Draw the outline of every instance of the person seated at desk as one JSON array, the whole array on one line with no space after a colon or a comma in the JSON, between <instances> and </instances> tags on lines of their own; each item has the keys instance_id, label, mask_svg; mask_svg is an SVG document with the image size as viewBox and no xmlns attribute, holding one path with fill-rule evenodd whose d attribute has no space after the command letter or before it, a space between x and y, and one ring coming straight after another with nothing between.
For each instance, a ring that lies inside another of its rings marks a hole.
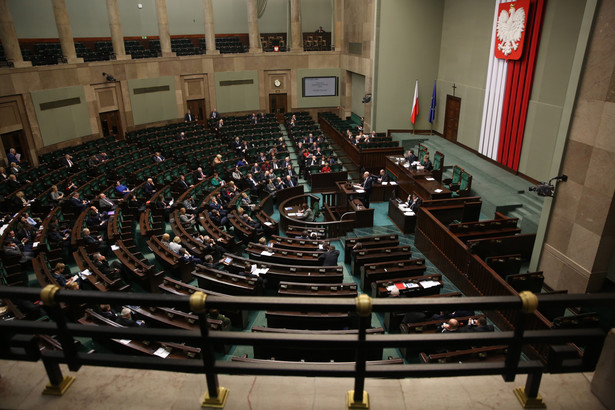
<instances>
[{"instance_id":1,"label":"person seated at desk","mask_svg":"<svg viewBox=\"0 0 615 410\"><path fill-rule=\"evenodd\" d=\"M74 192L72 196L69 200L69 204L80 212L81 212L86 209L89 203L88 201L80 199L80 197L79 192Z\"/></svg>"},{"instance_id":2,"label":"person seated at desk","mask_svg":"<svg viewBox=\"0 0 615 410\"><path fill-rule=\"evenodd\" d=\"M99 306L99 311L100 315L106 318L115 322L116 322L118 318L118 314L113 310L109 304L102 304L100 305Z\"/></svg>"},{"instance_id":3,"label":"person seated at desk","mask_svg":"<svg viewBox=\"0 0 615 410\"><path fill-rule=\"evenodd\" d=\"M186 208L182 207L179 211L179 219L182 225L187 229L191 229L198 233L198 226L195 215L188 214L186 210Z\"/></svg>"},{"instance_id":4,"label":"person seated at desk","mask_svg":"<svg viewBox=\"0 0 615 410\"><path fill-rule=\"evenodd\" d=\"M206 179L207 177L205 173L203 172L202 167L198 167L195 173L195 176L198 181L202 181Z\"/></svg>"},{"instance_id":5,"label":"person seated at desk","mask_svg":"<svg viewBox=\"0 0 615 410\"><path fill-rule=\"evenodd\" d=\"M232 142L231 145L232 147L236 152L238 155L240 151L241 153L242 143L239 137L237 135Z\"/></svg>"},{"instance_id":6,"label":"person seated at desk","mask_svg":"<svg viewBox=\"0 0 615 410\"><path fill-rule=\"evenodd\" d=\"M141 320L134 321L132 318L130 308L126 307L121 310L121 313L119 318L118 318L116 322L122 326L127 327L135 327L144 326L145 322Z\"/></svg>"},{"instance_id":7,"label":"person seated at desk","mask_svg":"<svg viewBox=\"0 0 615 410\"><path fill-rule=\"evenodd\" d=\"M51 275L58 285L62 287L66 288L68 284L72 283L74 280L72 275L68 279L66 276L66 265L61 262L57 263L52 272Z\"/></svg>"},{"instance_id":8,"label":"person seated at desk","mask_svg":"<svg viewBox=\"0 0 615 410\"><path fill-rule=\"evenodd\" d=\"M103 254L107 254L109 250L108 245L104 242L102 237L99 235L97 236L91 235L91 232L89 228L84 228L82 231L82 239L84 244L94 249Z\"/></svg>"},{"instance_id":9,"label":"person seated at desk","mask_svg":"<svg viewBox=\"0 0 615 410\"><path fill-rule=\"evenodd\" d=\"M156 209L164 211L166 215L170 214L173 210L172 205L171 207L170 201L166 202L163 196L157 196L155 202L155 207Z\"/></svg>"},{"instance_id":10,"label":"person seated at desk","mask_svg":"<svg viewBox=\"0 0 615 410\"><path fill-rule=\"evenodd\" d=\"M427 153L424 157L423 162L421 162L421 166L423 166L426 171L430 171L433 170L433 165L431 162L428 154Z\"/></svg>"},{"instance_id":11,"label":"person seated at desk","mask_svg":"<svg viewBox=\"0 0 615 410\"><path fill-rule=\"evenodd\" d=\"M120 180L116 181L115 189L116 191L117 192L124 197L126 197L131 191L128 187L122 184Z\"/></svg>"},{"instance_id":12,"label":"person seated at desk","mask_svg":"<svg viewBox=\"0 0 615 410\"><path fill-rule=\"evenodd\" d=\"M216 172L214 172L212 177L210 180L210 184L215 188L225 185L225 181L218 176L220 175Z\"/></svg>"},{"instance_id":13,"label":"person seated at desk","mask_svg":"<svg viewBox=\"0 0 615 410\"><path fill-rule=\"evenodd\" d=\"M334 245L329 244L326 252L321 254L318 259L322 266L337 266L338 262L338 258L340 253L339 250L336 250Z\"/></svg>"},{"instance_id":14,"label":"person seated at desk","mask_svg":"<svg viewBox=\"0 0 615 410\"><path fill-rule=\"evenodd\" d=\"M452 332L450 333L458 332L460 331L459 327L459 323L457 319L452 318L448 320L448 321L437 328L436 333L447 333Z\"/></svg>"},{"instance_id":15,"label":"person seated at desk","mask_svg":"<svg viewBox=\"0 0 615 410\"><path fill-rule=\"evenodd\" d=\"M112 201L108 199L104 193L100 193L98 197L99 197L98 202L98 206L101 210L106 212L110 211L114 209L115 205Z\"/></svg>"},{"instance_id":16,"label":"person seated at desk","mask_svg":"<svg viewBox=\"0 0 615 410\"><path fill-rule=\"evenodd\" d=\"M215 119L215 120L219 119L220 116L216 108L212 108L214 109L210 112L209 117L211 119Z\"/></svg>"},{"instance_id":17,"label":"person seated at desk","mask_svg":"<svg viewBox=\"0 0 615 410\"><path fill-rule=\"evenodd\" d=\"M332 172L331 167L329 163L325 163L321 169L321 173L328 173Z\"/></svg>"},{"instance_id":18,"label":"person seated at desk","mask_svg":"<svg viewBox=\"0 0 615 410\"><path fill-rule=\"evenodd\" d=\"M483 316L477 318L473 318L469 319L467 326L461 329L462 332L493 332L495 328L491 325L488 325L485 317Z\"/></svg>"},{"instance_id":19,"label":"person seated at desk","mask_svg":"<svg viewBox=\"0 0 615 410\"><path fill-rule=\"evenodd\" d=\"M414 154L414 150L410 149L405 155L404 153L404 159L407 163L411 164L417 161L418 161L418 157Z\"/></svg>"},{"instance_id":20,"label":"person seated at desk","mask_svg":"<svg viewBox=\"0 0 615 410\"><path fill-rule=\"evenodd\" d=\"M390 181L390 177L389 176L384 169L381 169L378 177L376 180L377 183L381 184L384 182L388 183Z\"/></svg>"},{"instance_id":21,"label":"person seated at desk","mask_svg":"<svg viewBox=\"0 0 615 410\"><path fill-rule=\"evenodd\" d=\"M165 158L159 153L161 152L155 152L155 155L153 157L153 161L157 163L157 162L161 162L165 160Z\"/></svg>"},{"instance_id":22,"label":"person seated at desk","mask_svg":"<svg viewBox=\"0 0 615 410\"><path fill-rule=\"evenodd\" d=\"M407 201L407 205L410 209L410 210L416 214L417 213L419 208L422 204L422 200L420 198L417 194L414 193L409 196Z\"/></svg>"},{"instance_id":23,"label":"person seated at desk","mask_svg":"<svg viewBox=\"0 0 615 410\"><path fill-rule=\"evenodd\" d=\"M213 165L215 166L223 163L222 156L221 154L217 154L214 158L212 162Z\"/></svg>"},{"instance_id":24,"label":"person seated at desk","mask_svg":"<svg viewBox=\"0 0 615 410\"><path fill-rule=\"evenodd\" d=\"M157 191L152 178L148 178L143 186L143 191L146 197L149 198L154 195Z\"/></svg>"},{"instance_id":25,"label":"person seated at desk","mask_svg":"<svg viewBox=\"0 0 615 410\"><path fill-rule=\"evenodd\" d=\"M308 222L313 222L314 220L314 215L312 210L308 205L306 202L302 203L300 212L298 212L296 218Z\"/></svg>"},{"instance_id":26,"label":"person seated at desk","mask_svg":"<svg viewBox=\"0 0 615 410\"><path fill-rule=\"evenodd\" d=\"M86 221L86 225L91 228L95 229L100 228L105 230L108 222L105 218L107 214L98 212L98 210L95 206L91 206L88 212Z\"/></svg>"}]
</instances>

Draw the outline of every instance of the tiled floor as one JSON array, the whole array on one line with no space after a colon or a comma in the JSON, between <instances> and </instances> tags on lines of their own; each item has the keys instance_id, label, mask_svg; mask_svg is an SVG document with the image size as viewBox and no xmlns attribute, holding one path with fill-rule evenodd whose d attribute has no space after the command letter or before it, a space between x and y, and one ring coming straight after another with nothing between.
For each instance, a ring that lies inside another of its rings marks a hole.
<instances>
[{"instance_id":1,"label":"tiled floor","mask_svg":"<svg viewBox=\"0 0 615 410\"><path fill-rule=\"evenodd\" d=\"M43 396L41 392L47 382L42 363L33 363L0 361L0 409L199 409L206 388L204 375L105 368L84 367L75 374L76 380L63 397ZM391 380L387 379L367 379L365 389L370 395L371 410L410 409L479 409L517 410L521 408L511 389L524 385L526 377L520 376L514 383L505 383L500 376L477 376L464 378L416 379ZM329 378L230 376L221 375L219 384L230 391L225 409L230 410L250 409L254 410L327 409L344 409L346 392L353 389L353 380L346 378L333 379ZM592 410L605 408L590 391L591 374L543 375L540 393L548 409L575 409ZM70 374L64 367L64 375Z\"/></svg>"}]
</instances>

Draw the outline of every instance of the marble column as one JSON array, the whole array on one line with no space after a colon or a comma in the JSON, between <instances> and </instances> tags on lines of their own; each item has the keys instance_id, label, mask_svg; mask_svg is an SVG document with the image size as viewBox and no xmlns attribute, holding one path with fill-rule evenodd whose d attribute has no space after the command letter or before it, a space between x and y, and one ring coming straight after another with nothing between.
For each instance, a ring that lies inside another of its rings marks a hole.
<instances>
[{"instance_id":1,"label":"marble column","mask_svg":"<svg viewBox=\"0 0 615 410\"><path fill-rule=\"evenodd\" d=\"M118 6L118 0L106 0L110 30L112 39L113 49L116 60L127 60L131 59L131 55L126 55L122 31L121 19Z\"/></svg>"},{"instance_id":2,"label":"marble column","mask_svg":"<svg viewBox=\"0 0 615 410\"><path fill-rule=\"evenodd\" d=\"M213 11L213 7L212 0L203 0L204 20L205 28L206 50L206 54L220 54L219 50L216 50L215 37L215 33Z\"/></svg>"},{"instance_id":3,"label":"marble column","mask_svg":"<svg viewBox=\"0 0 615 410\"><path fill-rule=\"evenodd\" d=\"M72 31L66 5L65 0L52 0L53 9L62 51L64 57L67 63L83 63L83 58L77 58L73 38Z\"/></svg>"},{"instance_id":4,"label":"marble column","mask_svg":"<svg viewBox=\"0 0 615 410\"><path fill-rule=\"evenodd\" d=\"M247 9L249 32L249 53L262 53L262 45L260 39L258 20L257 0L247 0Z\"/></svg>"},{"instance_id":5,"label":"marble column","mask_svg":"<svg viewBox=\"0 0 615 410\"><path fill-rule=\"evenodd\" d=\"M171 57L176 55L173 53L171 48L170 33L168 23L168 17L167 13L166 0L156 0L156 8L158 24L159 32L159 37L162 57Z\"/></svg>"},{"instance_id":6,"label":"marble column","mask_svg":"<svg viewBox=\"0 0 615 410\"><path fill-rule=\"evenodd\" d=\"M302 51L302 39L301 16L301 0L291 0L290 6L291 20L291 51Z\"/></svg>"},{"instance_id":7,"label":"marble column","mask_svg":"<svg viewBox=\"0 0 615 410\"><path fill-rule=\"evenodd\" d=\"M3 47L7 59L15 68L31 66L31 62L22 60L23 59L14 25L7 2L7 0L0 0L0 35Z\"/></svg>"},{"instance_id":8,"label":"marble column","mask_svg":"<svg viewBox=\"0 0 615 410\"><path fill-rule=\"evenodd\" d=\"M343 13L344 5L343 0L334 0L334 18L335 22L334 29L334 36L333 45L335 50L341 51L343 42L343 30L344 26L343 21Z\"/></svg>"}]
</instances>

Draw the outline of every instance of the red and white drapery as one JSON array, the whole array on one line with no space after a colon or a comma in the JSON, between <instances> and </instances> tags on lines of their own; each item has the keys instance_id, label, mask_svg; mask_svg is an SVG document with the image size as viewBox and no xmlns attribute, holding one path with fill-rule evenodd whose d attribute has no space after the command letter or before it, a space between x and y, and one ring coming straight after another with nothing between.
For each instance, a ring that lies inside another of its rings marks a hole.
<instances>
[{"instance_id":1,"label":"red and white drapery","mask_svg":"<svg viewBox=\"0 0 615 410\"><path fill-rule=\"evenodd\" d=\"M519 60L504 60L496 58L493 51L497 40L496 27L499 15L499 4L504 3L510 3L512 0L496 0L493 31L491 44L479 148L480 153L501 163L514 170L518 170L534 71L540 36L540 32L545 8L546 0L531 0L525 30L525 39L522 56Z\"/></svg>"}]
</instances>

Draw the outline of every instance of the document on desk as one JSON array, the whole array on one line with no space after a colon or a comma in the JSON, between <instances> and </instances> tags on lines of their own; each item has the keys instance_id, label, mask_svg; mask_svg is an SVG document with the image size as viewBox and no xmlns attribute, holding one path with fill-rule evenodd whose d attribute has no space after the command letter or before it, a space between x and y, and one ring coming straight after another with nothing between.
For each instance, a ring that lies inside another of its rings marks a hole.
<instances>
[{"instance_id":1,"label":"document on desk","mask_svg":"<svg viewBox=\"0 0 615 410\"><path fill-rule=\"evenodd\" d=\"M384 186L388 185L388 182L387 181L383 181L381 184Z\"/></svg>"},{"instance_id":2,"label":"document on desk","mask_svg":"<svg viewBox=\"0 0 615 410\"><path fill-rule=\"evenodd\" d=\"M356 189L355 192L358 193L363 193L366 191L362 189Z\"/></svg>"},{"instance_id":3,"label":"document on desk","mask_svg":"<svg viewBox=\"0 0 615 410\"><path fill-rule=\"evenodd\" d=\"M397 185L397 182L396 181L392 181L391 180L390 185Z\"/></svg>"},{"instance_id":4,"label":"document on desk","mask_svg":"<svg viewBox=\"0 0 615 410\"><path fill-rule=\"evenodd\" d=\"M299 215L299 213L287 213L287 216L295 216Z\"/></svg>"},{"instance_id":5,"label":"document on desk","mask_svg":"<svg viewBox=\"0 0 615 410\"><path fill-rule=\"evenodd\" d=\"M263 223L267 226L271 226L273 224L271 222L267 221L266 221Z\"/></svg>"},{"instance_id":6,"label":"document on desk","mask_svg":"<svg viewBox=\"0 0 615 410\"><path fill-rule=\"evenodd\" d=\"M428 181L433 181L436 179L432 177L426 177L425 179Z\"/></svg>"},{"instance_id":7,"label":"document on desk","mask_svg":"<svg viewBox=\"0 0 615 410\"><path fill-rule=\"evenodd\" d=\"M111 248L112 251L115 251L120 249L120 247L116 245L112 245Z\"/></svg>"},{"instance_id":8,"label":"document on desk","mask_svg":"<svg viewBox=\"0 0 615 410\"><path fill-rule=\"evenodd\" d=\"M263 250L261 253L261 255L266 256L271 256L275 254L266 250Z\"/></svg>"},{"instance_id":9,"label":"document on desk","mask_svg":"<svg viewBox=\"0 0 615 410\"><path fill-rule=\"evenodd\" d=\"M265 274L268 272L269 268L258 268L254 270L253 269L252 273L260 277L260 275Z\"/></svg>"},{"instance_id":10,"label":"document on desk","mask_svg":"<svg viewBox=\"0 0 615 410\"><path fill-rule=\"evenodd\" d=\"M154 352L152 353L156 356L160 356L158 357L164 358L168 357L170 354L171 353L164 348L165 347L160 347Z\"/></svg>"},{"instance_id":11,"label":"document on desk","mask_svg":"<svg viewBox=\"0 0 615 410\"><path fill-rule=\"evenodd\" d=\"M131 340L125 339L114 339L125 345L130 344L131 342Z\"/></svg>"},{"instance_id":12,"label":"document on desk","mask_svg":"<svg viewBox=\"0 0 615 410\"><path fill-rule=\"evenodd\" d=\"M403 215L408 216L413 216L416 214L412 211L408 211L403 213L405 214Z\"/></svg>"},{"instance_id":13,"label":"document on desk","mask_svg":"<svg viewBox=\"0 0 615 410\"><path fill-rule=\"evenodd\" d=\"M421 286L425 289L438 286L440 285L440 282L436 281L431 281L422 281L420 282Z\"/></svg>"},{"instance_id":14,"label":"document on desk","mask_svg":"<svg viewBox=\"0 0 615 410\"><path fill-rule=\"evenodd\" d=\"M442 191L442 189L435 189L434 192L437 193L441 193Z\"/></svg>"}]
</instances>

